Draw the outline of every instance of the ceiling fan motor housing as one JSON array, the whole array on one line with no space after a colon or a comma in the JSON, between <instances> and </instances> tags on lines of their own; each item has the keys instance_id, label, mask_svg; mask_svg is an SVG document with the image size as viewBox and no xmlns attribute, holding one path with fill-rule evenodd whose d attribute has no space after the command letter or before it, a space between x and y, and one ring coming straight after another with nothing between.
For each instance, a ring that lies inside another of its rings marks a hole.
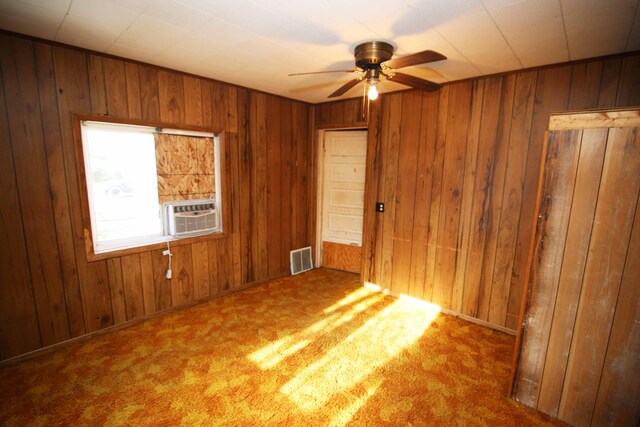
<instances>
[{"instance_id":1,"label":"ceiling fan motor housing","mask_svg":"<svg viewBox=\"0 0 640 427\"><path fill-rule=\"evenodd\" d=\"M394 50L393 46L388 43L379 41L369 41L356 46L354 51L355 61L357 66L364 70L375 69L380 69L380 64L390 59L393 55Z\"/></svg>"}]
</instances>

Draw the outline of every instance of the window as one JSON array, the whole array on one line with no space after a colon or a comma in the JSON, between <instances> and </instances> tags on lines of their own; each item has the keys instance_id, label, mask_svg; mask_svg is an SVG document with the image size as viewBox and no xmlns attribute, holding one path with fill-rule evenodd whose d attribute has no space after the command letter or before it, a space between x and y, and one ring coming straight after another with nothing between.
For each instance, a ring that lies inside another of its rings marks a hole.
<instances>
[{"instance_id":1,"label":"window","mask_svg":"<svg viewBox=\"0 0 640 427\"><path fill-rule=\"evenodd\" d=\"M219 138L216 134L93 121L81 121L82 144L94 254L164 242L180 238L222 231L220 198L219 153ZM174 233L175 221L192 224L186 232Z\"/></svg>"}]
</instances>

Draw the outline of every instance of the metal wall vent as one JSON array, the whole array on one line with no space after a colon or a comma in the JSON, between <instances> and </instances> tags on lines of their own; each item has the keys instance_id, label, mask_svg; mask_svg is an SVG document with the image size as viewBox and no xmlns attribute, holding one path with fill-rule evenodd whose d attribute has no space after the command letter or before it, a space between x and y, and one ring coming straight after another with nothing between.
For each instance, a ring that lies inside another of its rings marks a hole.
<instances>
[{"instance_id":1,"label":"metal wall vent","mask_svg":"<svg viewBox=\"0 0 640 427\"><path fill-rule=\"evenodd\" d=\"M311 246L303 248L294 250L290 252L291 275L297 274L313 269Z\"/></svg>"}]
</instances>

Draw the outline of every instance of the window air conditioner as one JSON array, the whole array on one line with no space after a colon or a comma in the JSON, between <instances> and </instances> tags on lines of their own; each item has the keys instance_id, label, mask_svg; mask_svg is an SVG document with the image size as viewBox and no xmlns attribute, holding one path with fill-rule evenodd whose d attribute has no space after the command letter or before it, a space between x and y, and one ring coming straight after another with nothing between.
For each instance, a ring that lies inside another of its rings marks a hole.
<instances>
[{"instance_id":1,"label":"window air conditioner","mask_svg":"<svg viewBox=\"0 0 640 427\"><path fill-rule=\"evenodd\" d=\"M181 236L212 233L221 229L220 224L219 212L214 199L200 199L196 200L173 201L162 204L165 215L165 225L169 235L176 236Z\"/></svg>"}]
</instances>

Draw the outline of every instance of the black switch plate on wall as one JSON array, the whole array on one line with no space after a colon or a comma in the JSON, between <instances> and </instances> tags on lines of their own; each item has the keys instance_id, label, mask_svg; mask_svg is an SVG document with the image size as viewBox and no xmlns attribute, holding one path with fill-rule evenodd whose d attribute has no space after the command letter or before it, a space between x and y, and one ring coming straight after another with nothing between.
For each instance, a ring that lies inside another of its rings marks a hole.
<instances>
[{"instance_id":1,"label":"black switch plate on wall","mask_svg":"<svg viewBox=\"0 0 640 427\"><path fill-rule=\"evenodd\" d=\"M376 202L376 211L379 212L384 212L384 203L378 202Z\"/></svg>"}]
</instances>

